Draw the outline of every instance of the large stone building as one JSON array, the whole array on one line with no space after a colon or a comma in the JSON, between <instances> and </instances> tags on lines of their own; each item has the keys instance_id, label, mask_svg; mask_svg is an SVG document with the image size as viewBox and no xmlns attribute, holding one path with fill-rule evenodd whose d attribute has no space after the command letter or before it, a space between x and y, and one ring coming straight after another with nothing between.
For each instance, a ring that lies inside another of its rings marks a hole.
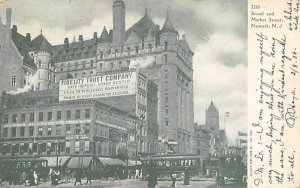
<instances>
[{"instance_id":1,"label":"large stone building","mask_svg":"<svg viewBox=\"0 0 300 188\"><path fill-rule=\"evenodd\" d=\"M154 134L153 138L158 135L165 138L169 142L169 147L173 152L188 153L192 152L192 145L194 117L193 108L193 64L192 60L193 54L186 40L185 34L179 39L178 32L174 27L168 13L162 29L153 22L147 13L136 23L126 31L125 26L125 3L121 0L115 0L113 3L113 29L108 31L105 26L99 37L95 31L92 38L87 40L83 39L83 35L79 35L78 40L71 41L67 38L63 39L63 44L57 45L51 45L42 33L32 40L30 34L23 36L17 32L17 27L13 25L12 32L12 38L22 56L28 61L33 63L32 69L24 71L23 88L30 90L45 90L57 88L60 80L71 78L78 78L130 70L134 68L145 76L149 80L155 84L155 86L148 85L150 93L150 87L157 88L157 101L153 98L145 102L150 105L153 101L157 103L158 107L143 105L136 105L135 115L140 118L144 119L147 123L147 127L157 127L158 134L156 131L148 130ZM145 98L149 98L152 94L139 91L136 97ZM111 100L104 100L100 102L111 104L115 102L115 98ZM146 110L150 108L153 110L157 108L156 113Z\"/></svg>"}]
</instances>

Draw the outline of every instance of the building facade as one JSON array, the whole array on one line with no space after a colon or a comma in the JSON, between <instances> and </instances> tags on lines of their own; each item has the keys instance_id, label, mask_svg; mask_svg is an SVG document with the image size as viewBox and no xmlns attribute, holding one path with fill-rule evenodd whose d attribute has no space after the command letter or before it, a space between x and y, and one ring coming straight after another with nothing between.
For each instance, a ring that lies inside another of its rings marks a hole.
<instances>
[{"instance_id":1,"label":"building facade","mask_svg":"<svg viewBox=\"0 0 300 188\"><path fill-rule=\"evenodd\" d=\"M149 149L146 124L143 120L129 113L95 100L83 100L60 102L58 100L58 89L40 91L23 93L15 95L4 94L1 113L2 115L2 120L0 149L2 157L20 157L33 156L37 157L48 156L55 156L58 154L62 156L90 155L116 157L124 147L129 158L136 159L138 153L148 153Z\"/></svg>"}]
</instances>

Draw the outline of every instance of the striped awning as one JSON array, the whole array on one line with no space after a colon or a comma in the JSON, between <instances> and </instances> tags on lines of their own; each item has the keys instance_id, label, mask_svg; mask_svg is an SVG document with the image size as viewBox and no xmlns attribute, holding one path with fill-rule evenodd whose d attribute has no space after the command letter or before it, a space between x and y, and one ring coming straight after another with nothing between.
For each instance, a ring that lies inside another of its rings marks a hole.
<instances>
[{"instance_id":1,"label":"striped awning","mask_svg":"<svg viewBox=\"0 0 300 188\"><path fill-rule=\"evenodd\" d=\"M59 162L58 163L58 166L62 166L67 162L65 161L69 161L67 160L71 158L68 156L59 156L58 159L58 161L57 161L57 158L58 157L41 157L42 159L46 159L48 162L48 167L55 167L57 166L57 162Z\"/></svg>"},{"instance_id":2,"label":"striped awning","mask_svg":"<svg viewBox=\"0 0 300 188\"><path fill-rule=\"evenodd\" d=\"M76 157L72 157L69 162L67 166L69 168L73 169L84 168L88 168L90 165L92 158L93 157L85 156L80 156Z\"/></svg>"},{"instance_id":3,"label":"striped awning","mask_svg":"<svg viewBox=\"0 0 300 188\"><path fill-rule=\"evenodd\" d=\"M103 165L116 166L126 166L126 163L122 161L119 159L106 158L102 157L98 157L98 158Z\"/></svg>"}]
</instances>

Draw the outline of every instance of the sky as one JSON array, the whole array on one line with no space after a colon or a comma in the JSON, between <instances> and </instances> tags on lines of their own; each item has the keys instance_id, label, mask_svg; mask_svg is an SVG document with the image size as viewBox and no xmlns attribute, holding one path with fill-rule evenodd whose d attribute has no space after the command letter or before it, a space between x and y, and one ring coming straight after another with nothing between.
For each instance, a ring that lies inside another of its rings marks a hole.
<instances>
[{"instance_id":1,"label":"sky","mask_svg":"<svg viewBox=\"0 0 300 188\"><path fill-rule=\"evenodd\" d=\"M194 80L194 111L195 121L201 124L205 124L205 111L212 99L219 110L220 116L220 128L225 129L230 145L235 144L238 131L246 132L247 128L247 1L243 0L130 0L124 0L126 7L126 30L130 27L145 15L146 9L149 16L152 20L162 28L164 22L168 11L171 20L175 28L179 31L179 35L186 34L187 40L194 54L193 60ZM8 7L12 8L12 25L18 25L18 32L24 35L29 32L32 39L41 33L45 36L52 45L63 43L64 38L68 37L70 41L82 34L84 39L88 39L92 38L94 32L98 32L99 37L104 26L108 29L112 29L112 0L0 0L0 15L4 25L6 20L5 9ZM225 118L225 112L229 112L230 116Z\"/></svg>"}]
</instances>

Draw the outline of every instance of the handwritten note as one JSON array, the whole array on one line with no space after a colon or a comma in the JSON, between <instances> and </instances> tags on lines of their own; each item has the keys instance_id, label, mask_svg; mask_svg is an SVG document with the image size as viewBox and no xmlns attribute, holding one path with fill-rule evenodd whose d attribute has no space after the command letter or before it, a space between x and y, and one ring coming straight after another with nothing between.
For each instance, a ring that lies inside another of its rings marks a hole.
<instances>
[{"instance_id":1,"label":"handwritten note","mask_svg":"<svg viewBox=\"0 0 300 188\"><path fill-rule=\"evenodd\" d=\"M300 74L300 62L298 61L300 52L300 33L298 26L300 0L288 0L284 1L280 0L271 1L263 0L250 0L248 6L248 56L249 74L248 78L249 88L248 92L249 116L248 120L249 124L248 169L248 187L300 187L300 146Z\"/></svg>"}]
</instances>

